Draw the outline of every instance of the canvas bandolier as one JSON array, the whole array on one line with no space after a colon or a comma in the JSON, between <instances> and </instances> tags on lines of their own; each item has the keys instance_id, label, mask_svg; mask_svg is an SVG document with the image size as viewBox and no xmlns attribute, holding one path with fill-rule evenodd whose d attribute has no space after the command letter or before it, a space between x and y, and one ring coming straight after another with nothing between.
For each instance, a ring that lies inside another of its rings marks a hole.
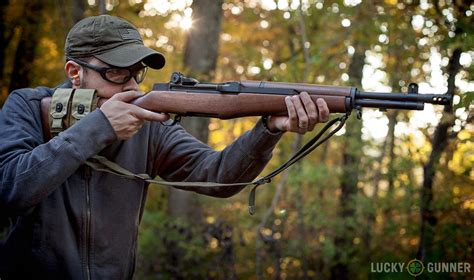
<instances>
[{"instance_id":1,"label":"canvas bandolier","mask_svg":"<svg viewBox=\"0 0 474 280\"><path fill-rule=\"evenodd\" d=\"M49 110L49 116L50 132L52 137L56 136L62 131L68 128L78 121L85 117L89 113L97 109L98 99L95 89L70 89L58 88L53 94Z\"/></svg>"},{"instance_id":2,"label":"canvas bandolier","mask_svg":"<svg viewBox=\"0 0 474 280\"><path fill-rule=\"evenodd\" d=\"M255 200L256 190L259 186L270 182L271 179L310 153L316 148L326 141L343 127L350 114L350 110L343 115L331 120L310 140L298 151L279 167L265 176L251 182L233 183L197 182L170 182L152 179L148 174L136 174L126 169L102 156L96 155L87 160L85 164L97 171L105 172L130 179L140 180L150 183L165 186L169 186L194 191L198 189L206 188L227 187L232 186L236 187L253 186L249 194L249 214L255 213ZM62 131L68 128L94 110L98 107L98 98L94 89L57 89L52 96L48 116L50 130L42 133L48 133L52 137L56 136ZM326 135L324 135L334 124L338 125Z\"/></svg>"}]
</instances>

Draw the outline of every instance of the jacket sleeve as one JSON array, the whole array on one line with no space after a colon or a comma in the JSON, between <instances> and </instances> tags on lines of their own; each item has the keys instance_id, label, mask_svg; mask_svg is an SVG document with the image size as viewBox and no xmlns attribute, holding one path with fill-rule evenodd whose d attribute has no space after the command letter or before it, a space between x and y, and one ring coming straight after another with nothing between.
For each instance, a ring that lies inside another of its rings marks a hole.
<instances>
[{"instance_id":1,"label":"jacket sleeve","mask_svg":"<svg viewBox=\"0 0 474 280\"><path fill-rule=\"evenodd\" d=\"M31 89L11 93L0 114L0 209L13 213L19 213L26 211L40 202L57 188L83 164L86 159L102 150L106 145L116 139L116 135L106 118L100 110L92 112L82 120L44 144L41 126L39 99L28 99L28 97L38 93Z\"/></svg>"},{"instance_id":2,"label":"jacket sleeve","mask_svg":"<svg viewBox=\"0 0 474 280\"><path fill-rule=\"evenodd\" d=\"M215 151L189 134L180 126L169 128L163 133L158 148L155 164L159 176L166 180L173 181L197 181L224 183L249 182L259 175L272 156L271 152L281 137L282 133L272 133L265 129L260 120L253 129L245 133L222 151ZM207 188L201 187L199 188L181 188L187 190L191 190L202 194L219 197L229 197L241 191L244 187L219 187Z\"/></svg>"}]
</instances>

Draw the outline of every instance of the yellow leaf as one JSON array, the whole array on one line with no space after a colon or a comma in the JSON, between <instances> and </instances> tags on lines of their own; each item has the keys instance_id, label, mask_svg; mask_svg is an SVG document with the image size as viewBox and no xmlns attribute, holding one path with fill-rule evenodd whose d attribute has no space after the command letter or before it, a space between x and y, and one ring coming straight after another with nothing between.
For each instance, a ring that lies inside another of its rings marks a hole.
<instances>
[{"instance_id":1,"label":"yellow leaf","mask_svg":"<svg viewBox=\"0 0 474 280\"><path fill-rule=\"evenodd\" d=\"M397 4L397 0L385 0L385 3L391 5L396 5Z\"/></svg>"}]
</instances>

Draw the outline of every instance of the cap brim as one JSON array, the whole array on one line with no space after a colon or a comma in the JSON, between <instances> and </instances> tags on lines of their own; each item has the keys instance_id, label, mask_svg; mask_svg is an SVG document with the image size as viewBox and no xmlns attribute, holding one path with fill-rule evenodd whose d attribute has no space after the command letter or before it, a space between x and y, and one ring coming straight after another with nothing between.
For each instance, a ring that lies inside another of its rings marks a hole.
<instances>
[{"instance_id":1,"label":"cap brim","mask_svg":"<svg viewBox=\"0 0 474 280\"><path fill-rule=\"evenodd\" d=\"M113 66L122 67L128 67L133 65L141 61L146 65L151 68L156 69L160 69L164 67L165 63L165 58L162 54L143 45L139 44L128 44L113 49L109 51L99 54L94 55L95 57L108 64Z\"/></svg>"}]
</instances>

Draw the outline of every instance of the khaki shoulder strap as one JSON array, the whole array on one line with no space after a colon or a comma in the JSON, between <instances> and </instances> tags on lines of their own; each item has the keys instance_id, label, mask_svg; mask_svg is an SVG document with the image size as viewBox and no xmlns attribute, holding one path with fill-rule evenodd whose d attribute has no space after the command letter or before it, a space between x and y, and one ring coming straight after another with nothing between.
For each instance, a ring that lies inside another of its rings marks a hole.
<instances>
[{"instance_id":1,"label":"khaki shoulder strap","mask_svg":"<svg viewBox=\"0 0 474 280\"><path fill-rule=\"evenodd\" d=\"M346 114L331 120L310 140L282 165L265 176L251 182L229 183L231 184L210 182L171 182L151 179L149 175L145 174L136 174L109 160L103 156L95 155L88 159L85 164L97 171L105 172L130 179L140 180L157 185L170 186L193 191L204 188L229 187L238 187L253 186L249 194L249 212L251 215L255 213L255 204L256 190L259 186L270 182L273 178L310 153L336 133L343 127L350 113L346 113ZM337 123L337 126L326 135L324 133Z\"/></svg>"}]
</instances>

